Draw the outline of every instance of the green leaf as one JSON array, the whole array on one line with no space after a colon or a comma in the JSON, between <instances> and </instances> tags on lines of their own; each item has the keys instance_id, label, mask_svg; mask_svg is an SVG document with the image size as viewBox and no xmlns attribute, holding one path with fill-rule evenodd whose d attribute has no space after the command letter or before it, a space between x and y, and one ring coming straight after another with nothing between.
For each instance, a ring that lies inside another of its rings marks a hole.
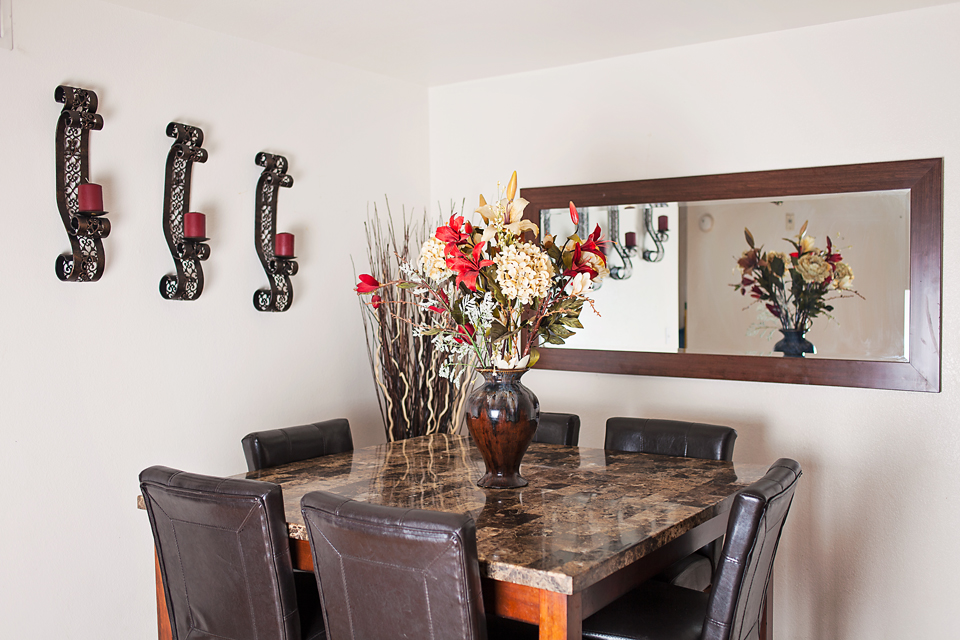
<instances>
[{"instance_id":1,"label":"green leaf","mask_svg":"<svg viewBox=\"0 0 960 640\"><path fill-rule=\"evenodd\" d=\"M584 328L580 321L579 321L577 317L571 317L560 317L560 321L564 326L580 329Z\"/></svg>"},{"instance_id":2,"label":"green leaf","mask_svg":"<svg viewBox=\"0 0 960 640\"><path fill-rule=\"evenodd\" d=\"M535 348L531 348L529 354L530 360L529 358L528 367L533 367L539 359L540 355L539 350Z\"/></svg>"},{"instance_id":3,"label":"green leaf","mask_svg":"<svg viewBox=\"0 0 960 640\"><path fill-rule=\"evenodd\" d=\"M547 343L557 345L562 345L566 343L563 339L551 334L546 336L545 339Z\"/></svg>"},{"instance_id":4,"label":"green leaf","mask_svg":"<svg viewBox=\"0 0 960 640\"><path fill-rule=\"evenodd\" d=\"M557 324L551 328L552 332L556 335L562 338L567 338L571 336L575 335L575 333L561 324Z\"/></svg>"},{"instance_id":5,"label":"green leaf","mask_svg":"<svg viewBox=\"0 0 960 640\"><path fill-rule=\"evenodd\" d=\"M507 328L501 323L497 321L494 321L491 326L489 330L489 339L491 342L495 341L507 333Z\"/></svg>"},{"instance_id":6,"label":"green leaf","mask_svg":"<svg viewBox=\"0 0 960 640\"><path fill-rule=\"evenodd\" d=\"M418 287L419 285L417 283L407 282L401 282L397 284L397 287L401 289L413 289Z\"/></svg>"}]
</instances>

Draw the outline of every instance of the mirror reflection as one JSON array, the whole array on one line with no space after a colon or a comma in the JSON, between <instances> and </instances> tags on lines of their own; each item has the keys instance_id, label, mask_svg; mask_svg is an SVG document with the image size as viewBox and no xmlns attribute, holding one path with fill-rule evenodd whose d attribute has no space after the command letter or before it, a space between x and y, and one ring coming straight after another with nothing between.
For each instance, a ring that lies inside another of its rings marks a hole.
<instances>
[{"instance_id":1,"label":"mirror reflection","mask_svg":"<svg viewBox=\"0 0 960 640\"><path fill-rule=\"evenodd\" d=\"M910 189L727 200L624 204L580 208L580 229L574 228L567 208L540 210L541 233L563 238L579 231L582 236L599 223L604 237L615 241L606 252L611 274L593 294L599 316L585 312L580 318L586 329L566 345L550 348L675 353L783 356L773 348L781 338L781 323L763 303L733 289L742 277L736 262L749 247L743 232L748 227L758 248L791 254L803 224L816 247L824 250L829 236L834 254L840 254L853 273L852 288L858 295L831 287L824 300L834 308L813 320L805 336L816 348L804 357L903 362L908 360L910 327Z\"/></svg>"}]
</instances>

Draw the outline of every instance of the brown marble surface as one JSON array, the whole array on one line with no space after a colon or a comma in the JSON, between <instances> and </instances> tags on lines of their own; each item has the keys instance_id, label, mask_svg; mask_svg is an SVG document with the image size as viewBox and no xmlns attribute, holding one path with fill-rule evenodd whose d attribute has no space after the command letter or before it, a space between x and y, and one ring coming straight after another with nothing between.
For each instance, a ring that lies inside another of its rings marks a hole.
<instances>
[{"instance_id":1,"label":"brown marble surface","mask_svg":"<svg viewBox=\"0 0 960 640\"><path fill-rule=\"evenodd\" d=\"M479 453L465 436L437 435L376 446L235 476L281 484L291 538L306 540L299 501L306 492L321 490L372 503L472 514L478 525L478 551L482 574L491 578L571 595L728 509L734 493L763 475L767 465L748 465L532 443L520 469L530 485L521 489L484 490L474 485L485 469Z\"/></svg>"}]
</instances>

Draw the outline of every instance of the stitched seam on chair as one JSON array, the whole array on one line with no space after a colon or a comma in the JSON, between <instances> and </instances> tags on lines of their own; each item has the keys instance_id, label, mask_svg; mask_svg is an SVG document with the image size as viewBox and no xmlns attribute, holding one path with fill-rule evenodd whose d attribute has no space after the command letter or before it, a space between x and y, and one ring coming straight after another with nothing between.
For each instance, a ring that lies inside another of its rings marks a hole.
<instances>
[{"instance_id":1,"label":"stitched seam on chair","mask_svg":"<svg viewBox=\"0 0 960 640\"><path fill-rule=\"evenodd\" d=\"M435 637L431 606L430 590L428 585L426 572L421 569L420 574L424 591L426 596L425 601L427 621L429 633L429 638L433 640Z\"/></svg>"},{"instance_id":2,"label":"stitched seam on chair","mask_svg":"<svg viewBox=\"0 0 960 640\"><path fill-rule=\"evenodd\" d=\"M243 545L239 529L236 533L237 543L240 550L240 560L244 578L242 582L245 591L249 609L251 613L252 624L255 638L259 638L256 615L252 613L255 609L249 584L250 583L245 559L245 555L243 552Z\"/></svg>"}]
</instances>

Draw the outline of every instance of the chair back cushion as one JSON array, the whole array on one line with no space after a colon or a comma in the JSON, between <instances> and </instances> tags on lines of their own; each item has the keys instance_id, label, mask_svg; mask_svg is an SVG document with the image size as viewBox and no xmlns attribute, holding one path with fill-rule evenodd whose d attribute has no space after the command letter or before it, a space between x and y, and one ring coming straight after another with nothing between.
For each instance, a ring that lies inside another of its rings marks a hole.
<instances>
[{"instance_id":1,"label":"chair back cushion","mask_svg":"<svg viewBox=\"0 0 960 640\"><path fill-rule=\"evenodd\" d=\"M763 478L747 487L737 494L732 507L719 566L715 574L701 640L752 640L758 638L762 606L772 572L773 563L782 530L801 472L800 466L796 461L784 458L773 464Z\"/></svg>"},{"instance_id":2,"label":"chair back cushion","mask_svg":"<svg viewBox=\"0 0 960 640\"><path fill-rule=\"evenodd\" d=\"M707 424L672 420L639 418L616 417L607 419L604 449L611 450L729 461L732 460L737 431L729 427Z\"/></svg>"},{"instance_id":3,"label":"chair back cushion","mask_svg":"<svg viewBox=\"0 0 960 640\"><path fill-rule=\"evenodd\" d=\"M573 446L579 445L580 418L577 414L541 412L538 427L533 438L533 442Z\"/></svg>"},{"instance_id":4,"label":"chair back cushion","mask_svg":"<svg viewBox=\"0 0 960 640\"><path fill-rule=\"evenodd\" d=\"M251 433L242 439L242 444L249 471L252 471L317 457L350 451L354 448L348 420L341 418L299 426Z\"/></svg>"},{"instance_id":5,"label":"chair back cushion","mask_svg":"<svg viewBox=\"0 0 960 640\"><path fill-rule=\"evenodd\" d=\"M249 640L272 638L283 640L300 640L300 625L281 490L278 485L250 480L209 477L157 466L146 469L140 475L141 488L153 533L174 640L214 639Z\"/></svg>"},{"instance_id":6,"label":"chair back cushion","mask_svg":"<svg viewBox=\"0 0 960 640\"><path fill-rule=\"evenodd\" d=\"M382 506L359 502L322 492L310 492L301 501L304 520L308 531L328 635L335 640L394 640L398 638L425 640L461 639L466 640L484 640L486 634L476 547L476 530L474 520L466 515Z\"/></svg>"}]
</instances>

